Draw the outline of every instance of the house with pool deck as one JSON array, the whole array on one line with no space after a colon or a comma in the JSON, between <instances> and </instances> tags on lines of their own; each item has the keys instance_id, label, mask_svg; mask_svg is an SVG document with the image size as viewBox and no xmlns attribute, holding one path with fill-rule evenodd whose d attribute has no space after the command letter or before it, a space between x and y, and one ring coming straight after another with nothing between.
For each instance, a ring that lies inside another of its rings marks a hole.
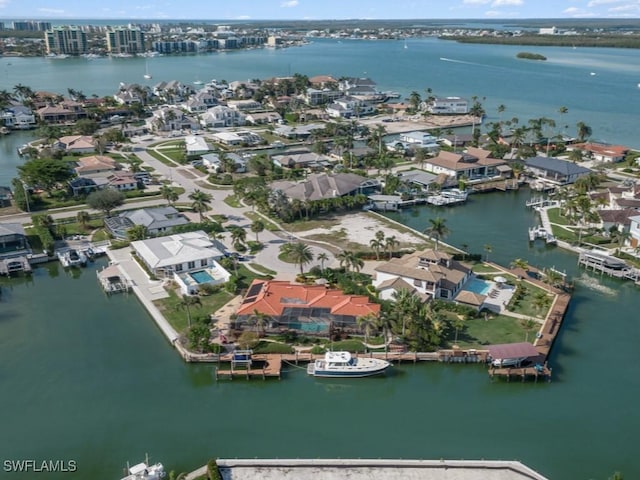
<instances>
[{"instance_id":1,"label":"house with pool deck","mask_svg":"<svg viewBox=\"0 0 640 480\"><path fill-rule=\"evenodd\" d=\"M444 174L457 180L465 178L470 181L479 180L477 181L503 176L508 178L511 174L511 169L505 160L492 158L490 151L472 147L468 147L464 153L457 153L446 151L440 151L436 157L424 160L424 169L428 172L438 175Z\"/></svg>"},{"instance_id":2,"label":"house with pool deck","mask_svg":"<svg viewBox=\"0 0 640 480\"><path fill-rule=\"evenodd\" d=\"M180 287L183 294L196 294L200 287L205 284L214 285L226 283L232 275L217 262L224 257L224 248L220 242L213 240L203 231L195 231L131 242L131 246L134 254L147 268L151 273L160 278L175 280Z\"/></svg>"},{"instance_id":3,"label":"house with pool deck","mask_svg":"<svg viewBox=\"0 0 640 480\"><path fill-rule=\"evenodd\" d=\"M436 299L452 300L456 297L472 274L471 269L465 265L453 259L451 254L433 249L428 249L404 255L400 258L395 258L375 268L375 277L372 285L379 291L380 298L386 300L393 299L393 294L402 289L413 291L425 301Z\"/></svg>"}]
</instances>

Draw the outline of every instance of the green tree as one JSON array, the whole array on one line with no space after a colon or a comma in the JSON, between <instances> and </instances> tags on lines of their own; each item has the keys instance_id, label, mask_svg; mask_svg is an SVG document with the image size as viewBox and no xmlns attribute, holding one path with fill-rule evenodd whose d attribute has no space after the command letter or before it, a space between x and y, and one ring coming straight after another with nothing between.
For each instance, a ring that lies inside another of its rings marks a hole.
<instances>
[{"instance_id":1,"label":"green tree","mask_svg":"<svg viewBox=\"0 0 640 480\"><path fill-rule=\"evenodd\" d=\"M322 272L324 272L325 266L325 262L329 260L329 259L328 255L324 252L322 252L317 255L317 260L320 261L320 267Z\"/></svg>"},{"instance_id":2,"label":"green tree","mask_svg":"<svg viewBox=\"0 0 640 480\"><path fill-rule=\"evenodd\" d=\"M301 242L292 242L283 244L280 248L281 252L285 254L289 261L300 267L300 274L304 274L304 266L312 262L314 257L311 248L307 245Z\"/></svg>"},{"instance_id":3,"label":"green tree","mask_svg":"<svg viewBox=\"0 0 640 480\"><path fill-rule=\"evenodd\" d=\"M390 260L391 259L393 255L395 248L399 246L400 244L395 235L391 236L390 236L385 239L385 250L388 254Z\"/></svg>"},{"instance_id":4,"label":"green tree","mask_svg":"<svg viewBox=\"0 0 640 480\"><path fill-rule=\"evenodd\" d=\"M587 125L583 122L578 122L576 126L577 128L577 132L578 140L579 142L583 142L587 139L592 136L592 131L591 127Z\"/></svg>"},{"instance_id":5,"label":"green tree","mask_svg":"<svg viewBox=\"0 0 640 480\"><path fill-rule=\"evenodd\" d=\"M371 247L374 251L376 255L376 260L379 260L380 254L381 249L384 247L384 243L381 241L375 238L374 238L369 241Z\"/></svg>"},{"instance_id":6,"label":"green tree","mask_svg":"<svg viewBox=\"0 0 640 480\"><path fill-rule=\"evenodd\" d=\"M239 226L230 226L229 230L231 234L232 243L236 249L242 248L246 240L246 233L245 229Z\"/></svg>"},{"instance_id":7,"label":"green tree","mask_svg":"<svg viewBox=\"0 0 640 480\"><path fill-rule=\"evenodd\" d=\"M430 238L435 239L435 250L438 251L439 241L447 236L450 232L446 224L446 219L438 217L434 219L429 219L430 226L425 229L423 233L427 234Z\"/></svg>"},{"instance_id":8,"label":"green tree","mask_svg":"<svg viewBox=\"0 0 640 480\"><path fill-rule=\"evenodd\" d=\"M188 345L190 350L202 353L209 351L210 347L211 331L207 325L201 323L197 323L194 325L190 326L187 333ZM195 299L199 297L191 297Z\"/></svg>"},{"instance_id":9,"label":"green tree","mask_svg":"<svg viewBox=\"0 0 640 480\"><path fill-rule=\"evenodd\" d=\"M144 225L135 225L127 230L126 234L129 241L137 241L146 239L148 235L148 228Z\"/></svg>"},{"instance_id":10,"label":"green tree","mask_svg":"<svg viewBox=\"0 0 640 480\"><path fill-rule=\"evenodd\" d=\"M27 184L31 186L38 186L50 194L54 187L59 184L67 181L72 178L74 174L67 163L61 161L48 158L33 158L28 160L22 165L17 167L21 179Z\"/></svg>"},{"instance_id":11,"label":"green tree","mask_svg":"<svg viewBox=\"0 0 640 480\"><path fill-rule=\"evenodd\" d=\"M458 333L465 328L466 325L464 319L459 317L460 316L456 316L452 323L455 330L455 334L454 343L456 346L458 342Z\"/></svg>"},{"instance_id":12,"label":"green tree","mask_svg":"<svg viewBox=\"0 0 640 480\"><path fill-rule=\"evenodd\" d=\"M197 296L192 296L183 294L181 298L177 304L177 308L180 309L186 310L188 323L188 327L191 328L192 324L191 308L195 306L201 306L202 304L200 298Z\"/></svg>"},{"instance_id":13,"label":"green tree","mask_svg":"<svg viewBox=\"0 0 640 480\"><path fill-rule=\"evenodd\" d=\"M162 185L160 189L160 193L163 199L165 199L168 203L168 205L173 205L174 202L178 200L179 196L175 189L168 185Z\"/></svg>"},{"instance_id":14,"label":"green tree","mask_svg":"<svg viewBox=\"0 0 640 480\"><path fill-rule=\"evenodd\" d=\"M378 320L376 315L372 313L367 314L356 318L356 322L361 331L363 331L364 335L364 343L367 344L372 331L376 329L378 324Z\"/></svg>"},{"instance_id":15,"label":"green tree","mask_svg":"<svg viewBox=\"0 0 640 480\"><path fill-rule=\"evenodd\" d=\"M493 247L489 244L485 244L483 248L485 252L485 262L488 262L489 260L489 256L492 252L493 251Z\"/></svg>"},{"instance_id":16,"label":"green tree","mask_svg":"<svg viewBox=\"0 0 640 480\"><path fill-rule=\"evenodd\" d=\"M521 319L520 322L521 327L525 330L525 337L524 341L528 343L528 338L530 333L535 330L538 325L533 319L529 318L525 319Z\"/></svg>"},{"instance_id":17,"label":"green tree","mask_svg":"<svg viewBox=\"0 0 640 480\"><path fill-rule=\"evenodd\" d=\"M346 273L353 269L354 273L359 271L364 265L363 260L358 257L353 251L345 250L341 252L335 257L339 260L341 267L345 268Z\"/></svg>"},{"instance_id":18,"label":"green tree","mask_svg":"<svg viewBox=\"0 0 640 480\"><path fill-rule=\"evenodd\" d=\"M82 210L84 211L79 211L76 215L76 219L81 228L86 231L89 223L91 219L90 214L86 211Z\"/></svg>"},{"instance_id":19,"label":"green tree","mask_svg":"<svg viewBox=\"0 0 640 480\"><path fill-rule=\"evenodd\" d=\"M252 222L251 226L251 230L256 236L256 242L259 242L259 233L263 232L265 228L264 222L260 220L256 220Z\"/></svg>"},{"instance_id":20,"label":"green tree","mask_svg":"<svg viewBox=\"0 0 640 480\"><path fill-rule=\"evenodd\" d=\"M88 195L86 202L91 208L102 211L108 218L114 209L122 205L124 202L125 197L123 193L113 188L109 188L102 190L98 190Z\"/></svg>"},{"instance_id":21,"label":"green tree","mask_svg":"<svg viewBox=\"0 0 640 480\"><path fill-rule=\"evenodd\" d=\"M203 213L209 210L213 197L209 194L198 189L190 194L188 198L192 201L191 207L199 214L199 219L201 224L203 221Z\"/></svg>"}]
</instances>

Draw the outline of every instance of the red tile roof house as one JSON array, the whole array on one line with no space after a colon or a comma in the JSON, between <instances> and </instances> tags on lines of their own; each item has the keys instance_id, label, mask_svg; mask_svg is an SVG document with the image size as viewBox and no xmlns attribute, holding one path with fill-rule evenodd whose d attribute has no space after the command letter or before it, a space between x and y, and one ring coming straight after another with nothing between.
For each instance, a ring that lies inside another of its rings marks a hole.
<instances>
[{"instance_id":1,"label":"red tile roof house","mask_svg":"<svg viewBox=\"0 0 640 480\"><path fill-rule=\"evenodd\" d=\"M594 160L602 162L610 162L614 163L623 161L629 149L628 147L617 145L609 145L605 144L588 142L589 143L581 143L569 145L567 147L567 151L580 150L584 153L590 154Z\"/></svg>"},{"instance_id":2,"label":"red tile roof house","mask_svg":"<svg viewBox=\"0 0 640 480\"><path fill-rule=\"evenodd\" d=\"M368 296L356 295L348 295L339 290L320 285L305 285L273 280L272 281L254 280L248 290L244 300L236 313L237 317L231 323L231 328L237 330L253 329L257 313L266 316L268 322L263 331L280 332L292 330L309 335L318 335L327 336L332 328L339 328L345 331L358 332L357 318L371 314L377 316L380 312L380 305L370 302Z\"/></svg>"}]
</instances>

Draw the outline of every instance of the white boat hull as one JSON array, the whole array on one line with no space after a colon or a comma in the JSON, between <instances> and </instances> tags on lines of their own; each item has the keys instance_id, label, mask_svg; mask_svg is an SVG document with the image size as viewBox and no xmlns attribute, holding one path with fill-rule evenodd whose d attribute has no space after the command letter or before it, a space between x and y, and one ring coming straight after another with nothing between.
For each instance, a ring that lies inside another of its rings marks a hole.
<instances>
[{"instance_id":1,"label":"white boat hull","mask_svg":"<svg viewBox=\"0 0 640 480\"><path fill-rule=\"evenodd\" d=\"M350 365L332 365L323 360L318 360L308 365L308 373L316 377L349 378L357 378L378 375L384 373L391 364L385 360L373 358L354 358Z\"/></svg>"}]
</instances>

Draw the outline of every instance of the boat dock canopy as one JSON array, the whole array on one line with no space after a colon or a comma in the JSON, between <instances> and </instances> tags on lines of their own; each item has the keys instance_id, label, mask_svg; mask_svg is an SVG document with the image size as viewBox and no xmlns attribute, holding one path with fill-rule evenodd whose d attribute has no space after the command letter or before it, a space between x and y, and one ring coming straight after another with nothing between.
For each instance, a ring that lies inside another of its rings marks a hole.
<instances>
[{"instance_id":1,"label":"boat dock canopy","mask_svg":"<svg viewBox=\"0 0 640 480\"><path fill-rule=\"evenodd\" d=\"M488 346L487 349L490 355L493 359L513 359L520 358L535 357L539 355L539 353L535 347L529 343L524 342L520 343L516 343L492 345Z\"/></svg>"}]
</instances>

